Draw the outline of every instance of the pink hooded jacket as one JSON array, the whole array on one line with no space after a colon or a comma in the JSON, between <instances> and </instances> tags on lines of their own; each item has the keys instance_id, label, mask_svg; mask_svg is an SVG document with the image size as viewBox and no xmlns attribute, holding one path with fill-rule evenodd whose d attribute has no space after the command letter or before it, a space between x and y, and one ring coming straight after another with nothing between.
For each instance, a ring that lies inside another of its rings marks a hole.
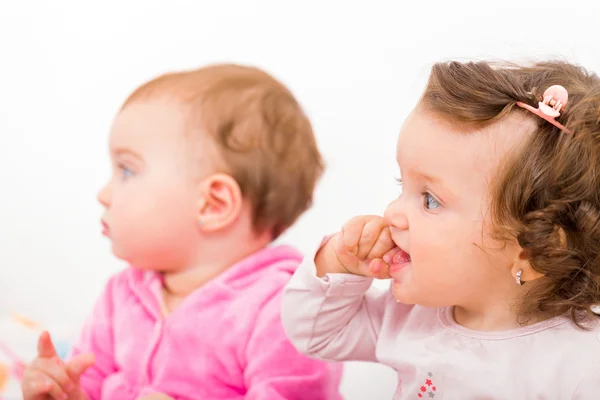
<instances>
[{"instance_id":1,"label":"pink hooded jacket","mask_svg":"<svg viewBox=\"0 0 600 400\"><path fill-rule=\"evenodd\" d=\"M164 393L176 399L278 400L283 399L341 400L338 389L341 377L341 365L316 360L298 353L285 335L280 318L282 290L302 260L301 254L288 246L267 247L246 258L191 294L167 318L161 314L161 276L154 272L128 268L111 279L84 328L79 342L75 345L73 355L91 351L96 357L96 363L81 376L81 384L89 399L126 400L157 392Z\"/></svg>"}]
</instances>

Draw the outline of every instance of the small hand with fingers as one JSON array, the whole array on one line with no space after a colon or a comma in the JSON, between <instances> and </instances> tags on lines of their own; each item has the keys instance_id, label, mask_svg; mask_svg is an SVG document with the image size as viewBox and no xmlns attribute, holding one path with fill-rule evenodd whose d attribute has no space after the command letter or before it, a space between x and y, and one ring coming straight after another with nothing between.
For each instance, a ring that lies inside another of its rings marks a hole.
<instances>
[{"instance_id":1,"label":"small hand with fingers","mask_svg":"<svg viewBox=\"0 0 600 400\"><path fill-rule=\"evenodd\" d=\"M82 354L74 357L66 363L61 360L56 351L49 334L44 331L40 336L38 343L38 356L29 364L25 370L21 387L24 400L45 400L49 399L62 400L87 400L87 397L81 389L79 385L79 379L82 373L95 363L93 354Z\"/></svg>"},{"instance_id":2,"label":"small hand with fingers","mask_svg":"<svg viewBox=\"0 0 600 400\"><path fill-rule=\"evenodd\" d=\"M389 264L395 254L401 250L392 241L389 229L380 216L367 215L352 218L343 226L342 230L331 238L321 251L328 260L329 265L324 272L343 272L381 279L391 278L388 271ZM333 266L330 264L338 264Z\"/></svg>"}]
</instances>

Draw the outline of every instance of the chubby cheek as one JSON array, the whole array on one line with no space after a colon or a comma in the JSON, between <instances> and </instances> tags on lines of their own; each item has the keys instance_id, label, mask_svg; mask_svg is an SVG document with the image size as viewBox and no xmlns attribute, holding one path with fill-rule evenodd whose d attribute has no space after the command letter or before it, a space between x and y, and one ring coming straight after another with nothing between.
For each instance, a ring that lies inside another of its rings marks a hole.
<instances>
[{"instance_id":1,"label":"chubby cheek","mask_svg":"<svg viewBox=\"0 0 600 400\"><path fill-rule=\"evenodd\" d=\"M131 221L130 216L125 213L119 213L119 210L113 210L116 212L110 214L110 237L112 244L112 251L116 257L129 261L129 253L133 251L136 246L136 242L139 242L143 238L139 236L144 234L144 230L139 228L140 226Z\"/></svg>"},{"instance_id":2,"label":"chubby cheek","mask_svg":"<svg viewBox=\"0 0 600 400\"><path fill-rule=\"evenodd\" d=\"M155 213L148 212L147 206L141 201L115 196L107 215L110 231L110 238L112 242L113 253L118 257L129 261L129 253L136 252L136 247L142 246L143 242L147 242L153 231L158 217Z\"/></svg>"},{"instance_id":3,"label":"chubby cheek","mask_svg":"<svg viewBox=\"0 0 600 400\"><path fill-rule=\"evenodd\" d=\"M123 215L113 238L113 253L118 257L132 264L146 268L151 268L154 264L163 266L186 255L197 239L198 231L193 215L176 208L158 210L153 213L138 213L134 215Z\"/></svg>"},{"instance_id":4,"label":"chubby cheek","mask_svg":"<svg viewBox=\"0 0 600 400\"><path fill-rule=\"evenodd\" d=\"M187 239L185 234L175 226L166 224L148 224L142 225L125 221L114 234L112 238L112 251L115 256L135 266L145 268L152 268L152 265L163 265L180 252L181 243L187 243Z\"/></svg>"},{"instance_id":5,"label":"chubby cheek","mask_svg":"<svg viewBox=\"0 0 600 400\"><path fill-rule=\"evenodd\" d=\"M108 212L112 224L118 225L119 228L129 233L134 233L138 231L142 233L154 227L162 225L183 211L183 205L177 197L165 191L162 193L158 190L146 185L134 185L133 181L129 186L125 187L114 195L112 204Z\"/></svg>"},{"instance_id":6,"label":"chubby cheek","mask_svg":"<svg viewBox=\"0 0 600 400\"><path fill-rule=\"evenodd\" d=\"M145 229L144 222L148 222L151 217L150 215L144 215L139 207L136 207L135 204L115 201L108 212L108 221L110 225L111 236L113 240L136 235L137 232Z\"/></svg>"},{"instance_id":7,"label":"chubby cheek","mask_svg":"<svg viewBox=\"0 0 600 400\"><path fill-rule=\"evenodd\" d=\"M420 304L426 306L438 306L444 303L443 298L447 295L448 287L453 287L456 275L453 271L454 266L465 261L464 248L460 246L456 240L450 236L417 231L411 231L410 240L410 246L411 264L402 272L397 281L393 281L391 289L396 300L406 304Z\"/></svg>"}]
</instances>

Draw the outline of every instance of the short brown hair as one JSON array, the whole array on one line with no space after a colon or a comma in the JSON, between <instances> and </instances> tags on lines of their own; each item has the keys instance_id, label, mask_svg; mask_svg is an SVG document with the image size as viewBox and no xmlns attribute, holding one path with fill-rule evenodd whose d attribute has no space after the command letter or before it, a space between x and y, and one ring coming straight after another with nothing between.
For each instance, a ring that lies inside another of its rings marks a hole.
<instances>
[{"instance_id":1,"label":"short brown hair","mask_svg":"<svg viewBox=\"0 0 600 400\"><path fill-rule=\"evenodd\" d=\"M292 225L302 213L311 206L315 187L324 170L324 162L319 151L310 122L292 93L281 83L264 71L253 67L231 64L220 64L189 71L165 74L143 85L130 95L123 107L134 101L158 95L170 96L188 108L192 132L207 132L216 145L228 173L236 180L245 199L249 200L252 206L254 228L261 233L269 229L275 238Z\"/></svg>"},{"instance_id":2,"label":"short brown hair","mask_svg":"<svg viewBox=\"0 0 600 400\"><path fill-rule=\"evenodd\" d=\"M527 139L523 147L511 154L492 181L492 220L499 236L506 240L516 240L525 251L533 268L545 276L532 282L520 308L521 314L535 315L541 312L557 315L568 313L579 326L594 316L591 307L600 303L600 81L597 76L576 65L561 61L550 61L524 66L483 62L452 62L438 63L433 67L427 87L421 101L422 106L451 122L467 125L474 128L483 128L511 113L522 113L535 121L538 127ZM518 100L536 107L545 89L558 83L568 89L569 101L558 120L573 133L568 134L533 114L516 106Z\"/></svg>"}]
</instances>

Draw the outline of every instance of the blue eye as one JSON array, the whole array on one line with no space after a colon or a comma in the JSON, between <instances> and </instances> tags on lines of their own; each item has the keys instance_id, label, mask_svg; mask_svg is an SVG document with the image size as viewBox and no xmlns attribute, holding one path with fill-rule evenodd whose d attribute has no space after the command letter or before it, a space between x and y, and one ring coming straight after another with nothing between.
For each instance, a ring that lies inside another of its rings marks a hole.
<instances>
[{"instance_id":1,"label":"blue eye","mask_svg":"<svg viewBox=\"0 0 600 400\"><path fill-rule=\"evenodd\" d=\"M436 209L441 206L439 202L432 195L428 193L424 193L424 205L427 210L431 210Z\"/></svg>"},{"instance_id":2,"label":"blue eye","mask_svg":"<svg viewBox=\"0 0 600 400\"><path fill-rule=\"evenodd\" d=\"M133 171L127 167L123 165L120 165L118 166L121 172L122 178L124 180L125 180L133 176Z\"/></svg>"}]
</instances>

